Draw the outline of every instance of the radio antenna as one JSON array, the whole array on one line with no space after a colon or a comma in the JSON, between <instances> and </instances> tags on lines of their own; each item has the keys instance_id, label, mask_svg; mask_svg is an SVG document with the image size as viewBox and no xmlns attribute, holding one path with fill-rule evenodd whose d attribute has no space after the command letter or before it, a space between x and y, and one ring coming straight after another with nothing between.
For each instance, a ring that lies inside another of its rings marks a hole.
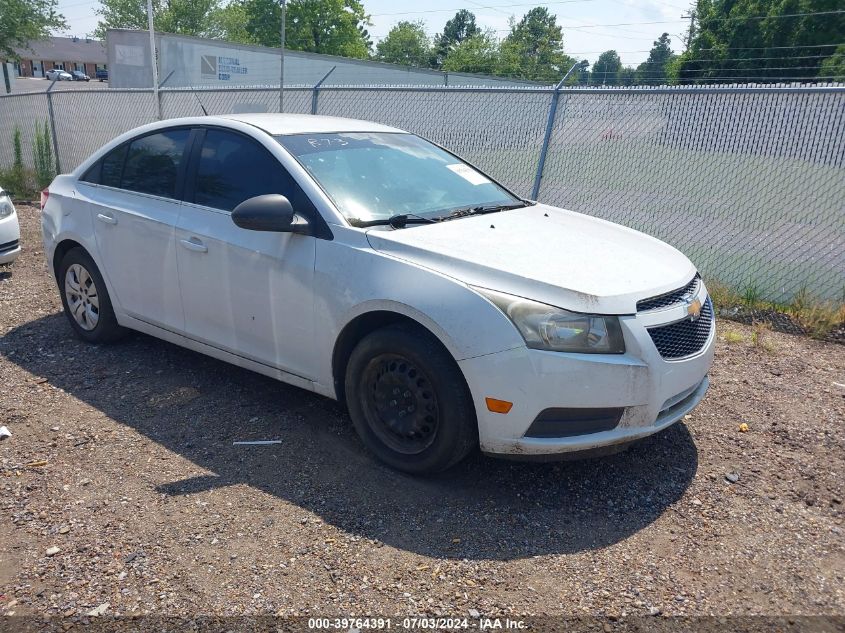
<instances>
[{"instance_id":1,"label":"radio antenna","mask_svg":"<svg viewBox=\"0 0 845 633\"><path fill-rule=\"evenodd\" d=\"M191 91L205 116L209 116L207 111L200 98L197 92L193 86L190 80L188 73L185 74L185 75ZM161 83L162 87L164 84L176 70L172 70L167 76L164 80L166 81Z\"/></svg>"}]
</instances>

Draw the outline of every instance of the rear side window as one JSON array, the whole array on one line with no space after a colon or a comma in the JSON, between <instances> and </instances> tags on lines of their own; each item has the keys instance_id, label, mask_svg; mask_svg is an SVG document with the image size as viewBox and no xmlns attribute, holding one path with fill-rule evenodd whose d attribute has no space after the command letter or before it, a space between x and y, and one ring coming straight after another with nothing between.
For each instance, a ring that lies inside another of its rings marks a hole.
<instances>
[{"instance_id":1,"label":"rear side window","mask_svg":"<svg viewBox=\"0 0 845 633\"><path fill-rule=\"evenodd\" d=\"M179 168L190 133L189 129L177 129L149 135L136 139L129 144L121 184L121 188L133 191L170 198L176 198Z\"/></svg>"},{"instance_id":2,"label":"rear side window","mask_svg":"<svg viewBox=\"0 0 845 633\"><path fill-rule=\"evenodd\" d=\"M113 150L102 159L100 167L99 182L100 184L113 187L119 187L123 167L128 145L124 145Z\"/></svg>"},{"instance_id":3,"label":"rear side window","mask_svg":"<svg viewBox=\"0 0 845 633\"><path fill-rule=\"evenodd\" d=\"M299 188L281 164L261 144L238 134L209 128L205 135L197 168L194 203L231 212L243 200L260 195L277 193L287 196L294 205L299 197Z\"/></svg>"}]
</instances>

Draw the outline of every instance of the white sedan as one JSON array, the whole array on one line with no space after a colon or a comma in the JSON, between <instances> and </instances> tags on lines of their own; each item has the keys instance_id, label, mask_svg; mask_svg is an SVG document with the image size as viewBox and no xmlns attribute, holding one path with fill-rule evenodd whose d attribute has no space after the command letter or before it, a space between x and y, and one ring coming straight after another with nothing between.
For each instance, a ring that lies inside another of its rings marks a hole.
<instances>
[{"instance_id":1,"label":"white sedan","mask_svg":"<svg viewBox=\"0 0 845 633\"><path fill-rule=\"evenodd\" d=\"M131 328L345 402L361 441L386 464L415 474L444 470L478 446L486 453L540 458L629 442L657 432L684 418L704 397L713 356L715 322L709 295L693 264L674 248L642 233L592 217L522 199L446 149L398 129L364 121L304 115L244 114L169 120L134 129L105 145L72 173L58 176L50 186L42 216L44 246L71 326L85 341L113 342Z\"/></svg>"},{"instance_id":2,"label":"white sedan","mask_svg":"<svg viewBox=\"0 0 845 633\"><path fill-rule=\"evenodd\" d=\"M17 258L21 251L20 242L20 233L18 217L10 196L7 192L0 188L0 265L9 264L13 262Z\"/></svg>"},{"instance_id":3,"label":"white sedan","mask_svg":"<svg viewBox=\"0 0 845 633\"><path fill-rule=\"evenodd\" d=\"M73 81L73 76L69 73L63 70L54 68L46 71L45 75L48 80L67 81Z\"/></svg>"}]
</instances>

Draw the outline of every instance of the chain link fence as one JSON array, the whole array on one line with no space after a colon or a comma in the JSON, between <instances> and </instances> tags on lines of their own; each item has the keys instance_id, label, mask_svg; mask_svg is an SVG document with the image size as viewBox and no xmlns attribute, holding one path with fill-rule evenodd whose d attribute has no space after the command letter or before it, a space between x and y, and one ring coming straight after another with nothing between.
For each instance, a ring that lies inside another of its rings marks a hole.
<instances>
[{"instance_id":1,"label":"chain link fence","mask_svg":"<svg viewBox=\"0 0 845 633\"><path fill-rule=\"evenodd\" d=\"M772 301L788 301L802 290L822 300L845 301L845 87L727 87L635 89L582 89L430 87L313 87L285 88L284 111L366 119L410 130L454 150L521 195L630 226L667 241L689 255L706 277ZM20 128L27 160L35 122L47 119L52 104L56 134L54 142L61 171L70 171L102 144L128 129L158 119L195 115L279 111L278 88L206 90L165 89L156 94L150 90L73 91L0 97L0 168L9 167L14 128Z\"/></svg>"}]
</instances>

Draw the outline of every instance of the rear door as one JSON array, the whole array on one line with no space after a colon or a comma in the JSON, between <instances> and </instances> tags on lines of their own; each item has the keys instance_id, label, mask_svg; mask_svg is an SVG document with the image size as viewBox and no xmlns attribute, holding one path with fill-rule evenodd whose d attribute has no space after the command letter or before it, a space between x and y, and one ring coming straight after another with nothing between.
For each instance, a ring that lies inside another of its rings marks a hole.
<instances>
[{"instance_id":1,"label":"rear door","mask_svg":"<svg viewBox=\"0 0 845 633\"><path fill-rule=\"evenodd\" d=\"M182 192L186 162L184 158L191 133L190 128L176 128L145 135L123 144L105 156L94 168L94 173L85 175L79 185L80 192L91 206L92 216L102 272L109 282L112 293L123 311L133 317L175 332L184 331L184 317L179 289L175 240L175 229L181 204L179 200Z\"/></svg>"},{"instance_id":2,"label":"rear door","mask_svg":"<svg viewBox=\"0 0 845 633\"><path fill-rule=\"evenodd\" d=\"M258 194L281 193L291 200L295 212L303 214L310 203L289 174L272 154L253 138L228 129L210 128L197 131L186 195L178 223L176 238L179 273L188 336L204 343L310 380L315 376L313 313L314 306L313 287L316 238L305 235L252 231L239 228L232 222L231 212L241 202Z\"/></svg>"}]
</instances>

